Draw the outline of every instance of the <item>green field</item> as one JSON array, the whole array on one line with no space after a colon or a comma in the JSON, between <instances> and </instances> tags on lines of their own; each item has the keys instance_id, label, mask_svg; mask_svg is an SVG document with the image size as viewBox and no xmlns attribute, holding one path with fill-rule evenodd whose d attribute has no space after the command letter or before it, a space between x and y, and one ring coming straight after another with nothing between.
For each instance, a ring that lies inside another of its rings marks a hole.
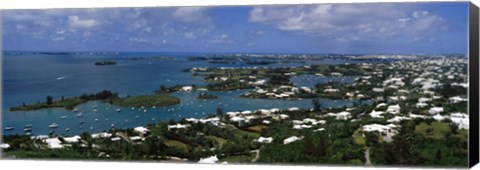
<instances>
[{"instance_id":1,"label":"green field","mask_svg":"<svg viewBox=\"0 0 480 170\"><path fill-rule=\"evenodd\" d=\"M188 145L176 140L167 140L165 141L165 145L166 145L170 147L178 147L183 149L186 150L188 149Z\"/></svg>"},{"instance_id":2,"label":"green field","mask_svg":"<svg viewBox=\"0 0 480 170\"><path fill-rule=\"evenodd\" d=\"M436 139L445 139L445 134L451 131L451 130L448 124L447 123L434 121L429 126L427 123L423 122L415 127L415 132L424 135L424 136Z\"/></svg>"},{"instance_id":3,"label":"green field","mask_svg":"<svg viewBox=\"0 0 480 170\"><path fill-rule=\"evenodd\" d=\"M226 125L225 128L229 129L235 132L235 135L240 138L244 135L245 135L256 138L260 137L260 134L258 133L245 131L237 128L235 126L228 124L230 125Z\"/></svg>"},{"instance_id":4,"label":"green field","mask_svg":"<svg viewBox=\"0 0 480 170\"><path fill-rule=\"evenodd\" d=\"M256 125L254 126L248 127L249 130L252 130L257 132L261 132L262 130L263 129L267 127L268 126L262 125Z\"/></svg>"},{"instance_id":5,"label":"green field","mask_svg":"<svg viewBox=\"0 0 480 170\"><path fill-rule=\"evenodd\" d=\"M214 140L221 146L225 143L226 143L226 139L220 138L221 137L211 136L206 136L206 137Z\"/></svg>"}]
</instances>

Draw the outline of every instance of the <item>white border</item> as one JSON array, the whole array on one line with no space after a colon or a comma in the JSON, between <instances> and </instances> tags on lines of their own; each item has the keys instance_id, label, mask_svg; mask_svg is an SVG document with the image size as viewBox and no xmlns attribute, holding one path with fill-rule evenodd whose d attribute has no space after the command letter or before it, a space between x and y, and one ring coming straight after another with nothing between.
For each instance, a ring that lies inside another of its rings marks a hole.
<instances>
[{"instance_id":1,"label":"white border","mask_svg":"<svg viewBox=\"0 0 480 170\"><path fill-rule=\"evenodd\" d=\"M147 7L170 6L198 6L221 5L250 5L273 4L299 4L322 3L354 3L377 2L433 2L426 0L264 0L260 1L256 0L223 0L219 1L213 0L177 0L173 1L157 0L65 0L0 0L0 9L40 9L63 8L83 8L106 7ZM77 161L54 161L24 160L0 160L0 167L3 169L50 169L48 170L56 169L83 170L86 168L91 168L103 170L135 170L166 169L170 170L195 168L213 170L224 170L227 168L232 170L259 169L263 170L272 168L280 170L286 170L297 169L301 170L326 169L418 169L428 169L426 168L401 168L397 167L387 168L346 167L310 166L293 166L271 165L210 165L188 164L141 163L137 162L111 162ZM479 6L480 0L470 0ZM437 2L453 1L451 0L433 0ZM472 169L480 169L479 164ZM2 46L0 36L0 52ZM1 68L0 70L0 80L1 78ZM463 0L453 0L456 1L465 1ZM2 92L0 90L0 97Z\"/></svg>"}]
</instances>

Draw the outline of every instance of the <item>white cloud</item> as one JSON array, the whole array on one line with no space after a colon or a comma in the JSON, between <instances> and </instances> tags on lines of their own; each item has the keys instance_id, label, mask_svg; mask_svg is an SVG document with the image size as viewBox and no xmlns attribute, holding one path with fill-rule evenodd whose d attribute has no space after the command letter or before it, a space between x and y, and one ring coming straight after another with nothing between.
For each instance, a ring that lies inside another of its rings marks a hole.
<instances>
[{"instance_id":1,"label":"white cloud","mask_svg":"<svg viewBox=\"0 0 480 170\"><path fill-rule=\"evenodd\" d=\"M203 23L208 22L212 19L211 18L208 13L208 8L206 7L179 7L174 11L173 16L176 19L182 22L193 23Z\"/></svg>"},{"instance_id":2,"label":"white cloud","mask_svg":"<svg viewBox=\"0 0 480 170\"><path fill-rule=\"evenodd\" d=\"M80 19L80 17L73 15L74 16L69 16L69 20L68 21L69 25L73 28L90 28L95 26L99 23L96 20L92 19Z\"/></svg>"},{"instance_id":3,"label":"white cloud","mask_svg":"<svg viewBox=\"0 0 480 170\"><path fill-rule=\"evenodd\" d=\"M146 39L142 38L133 37L129 38L129 41L136 43L149 43L150 41Z\"/></svg>"},{"instance_id":4,"label":"white cloud","mask_svg":"<svg viewBox=\"0 0 480 170\"><path fill-rule=\"evenodd\" d=\"M183 34L185 38L192 39L196 39L197 37L194 32L186 32Z\"/></svg>"},{"instance_id":5,"label":"white cloud","mask_svg":"<svg viewBox=\"0 0 480 170\"><path fill-rule=\"evenodd\" d=\"M217 35L213 36L205 42L212 44L230 44L234 43L234 41L230 39L228 35L224 34L220 34L222 35Z\"/></svg>"},{"instance_id":6,"label":"white cloud","mask_svg":"<svg viewBox=\"0 0 480 170\"><path fill-rule=\"evenodd\" d=\"M249 13L249 22L260 23L270 25L280 30L304 34L311 36L326 36L343 42L369 40L374 39L387 39L394 35L403 35L422 39L433 35L433 34L446 28L445 21L439 16L428 11L416 11L414 7L410 5L390 4L322 4L318 5L277 6L262 6L253 8Z\"/></svg>"}]
</instances>

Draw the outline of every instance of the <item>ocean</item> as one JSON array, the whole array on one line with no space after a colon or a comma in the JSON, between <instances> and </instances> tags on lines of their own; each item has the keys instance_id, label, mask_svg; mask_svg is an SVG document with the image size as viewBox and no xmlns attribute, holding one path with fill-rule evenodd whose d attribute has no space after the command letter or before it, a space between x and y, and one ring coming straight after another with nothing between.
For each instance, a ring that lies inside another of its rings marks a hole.
<instances>
[{"instance_id":1,"label":"ocean","mask_svg":"<svg viewBox=\"0 0 480 170\"><path fill-rule=\"evenodd\" d=\"M161 86L186 85L206 85L201 76L194 76L189 72L182 72L182 70L194 67L246 67L242 64L214 64L203 61L188 61L186 57L207 55L200 53L132 53L107 53L103 54L91 53L46 54L24 53L20 54L6 53L2 56L3 88L2 129L4 135L15 134L24 134L24 125L32 125L31 135L45 135L51 132L61 135L76 135L84 132L95 133L105 131L114 128L131 128L170 119L178 120L184 118L201 118L215 113L216 108L221 108L225 111L250 110L275 108L286 109L292 107L311 109L311 100L281 100L241 98L239 95L249 90L237 90L225 92L211 92L219 97L212 100L203 100L197 99L199 91L187 92L179 92L172 94L181 99L181 104L167 107L146 108L147 112L134 108L113 106L97 101L90 102L77 106L78 110L83 112L83 116L78 116L75 112L58 108L52 109L44 109L32 111L10 112L8 108L20 105L24 102L29 103L43 102L49 94L55 98L78 96L85 93L94 93L104 90L110 90L117 93L121 96L151 94ZM352 105L353 101L347 100L334 100L322 99L324 107L339 107ZM308 77L291 78L295 84L300 85L311 86L318 82L326 82L326 79L312 80ZM325 60L306 61L306 64L341 64L347 61L329 59ZM158 56L166 56L175 57L175 60L131 59L138 57L155 57ZM104 60L112 60L118 63L113 66L95 66L93 63ZM297 66L306 65L304 63L290 63L286 64L271 64L266 67ZM47 126L53 123L58 124L58 128L52 129ZM3 130L7 126L15 127L13 130ZM309 78L310 82L304 83L305 78ZM353 79L346 77L346 83ZM118 113L116 109L122 109Z\"/></svg>"}]
</instances>

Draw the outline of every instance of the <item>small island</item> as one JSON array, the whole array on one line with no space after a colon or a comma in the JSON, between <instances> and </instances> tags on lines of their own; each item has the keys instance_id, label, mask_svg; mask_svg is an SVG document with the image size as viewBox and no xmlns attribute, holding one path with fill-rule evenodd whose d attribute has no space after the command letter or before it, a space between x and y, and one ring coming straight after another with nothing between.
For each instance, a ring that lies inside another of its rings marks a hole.
<instances>
[{"instance_id":1,"label":"small island","mask_svg":"<svg viewBox=\"0 0 480 170\"><path fill-rule=\"evenodd\" d=\"M106 61L95 62L95 65L98 66L112 65L116 65L116 62L112 61L104 60Z\"/></svg>"},{"instance_id":2,"label":"small island","mask_svg":"<svg viewBox=\"0 0 480 170\"><path fill-rule=\"evenodd\" d=\"M142 106L146 107L159 106L167 106L179 104L181 100L167 93L157 93L150 95L119 97L118 94L107 90L102 91L94 94L84 94L78 97L78 96L67 98L62 97L60 100L56 100L51 96L47 96L45 102L39 102L32 104L26 104L24 103L20 106L10 108L10 111L26 111L43 109L48 108L63 108L69 110L74 110L76 106L87 102L96 100L119 106L134 107L138 107Z\"/></svg>"},{"instance_id":3,"label":"small island","mask_svg":"<svg viewBox=\"0 0 480 170\"><path fill-rule=\"evenodd\" d=\"M197 99L214 99L218 98L218 96L208 93L200 93L197 97Z\"/></svg>"}]
</instances>

